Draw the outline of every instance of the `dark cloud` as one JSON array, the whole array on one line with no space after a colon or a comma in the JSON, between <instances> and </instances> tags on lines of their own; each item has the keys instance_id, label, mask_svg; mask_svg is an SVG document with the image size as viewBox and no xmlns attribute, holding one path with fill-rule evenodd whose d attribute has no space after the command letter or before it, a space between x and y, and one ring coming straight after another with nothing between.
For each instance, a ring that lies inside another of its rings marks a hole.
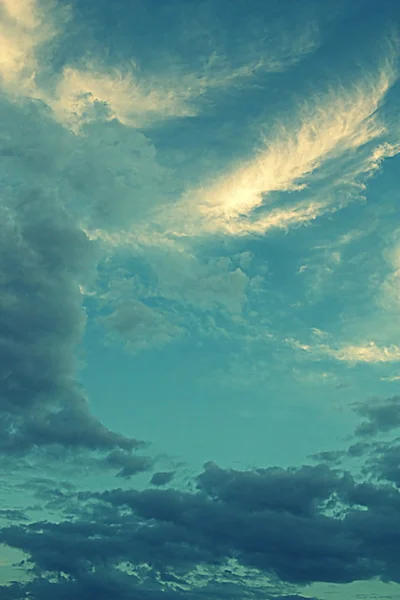
<instances>
[{"instance_id":1,"label":"dark cloud","mask_svg":"<svg viewBox=\"0 0 400 600\"><path fill-rule=\"evenodd\" d=\"M110 452L106 459L107 463L113 468L120 469L118 476L128 478L138 473L149 471L155 462L150 457L134 455L128 453L120 450Z\"/></svg>"},{"instance_id":2,"label":"dark cloud","mask_svg":"<svg viewBox=\"0 0 400 600\"><path fill-rule=\"evenodd\" d=\"M357 404L355 409L357 413L366 419L355 429L356 436L373 436L382 433L386 433L396 428L400 427L400 396L393 396L383 400L379 399L373 399L367 403Z\"/></svg>"},{"instance_id":3,"label":"dark cloud","mask_svg":"<svg viewBox=\"0 0 400 600\"><path fill-rule=\"evenodd\" d=\"M133 472L135 459L130 454L141 446L138 441L112 432L100 423L90 412L84 391L77 381L78 362L75 357L77 348L82 340L86 319L79 286L94 277L96 260L94 246L80 226L82 208L74 205L68 162L74 160L75 148L74 136L53 122L50 112L39 102L27 101L11 104L3 95L0 99L0 149L2 156L0 167L1 196L0 213L0 451L4 454L22 456L43 448L57 447L70 450L106 453L118 450L126 453L124 468ZM119 467L114 455L110 454L103 465Z\"/></svg>"},{"instance_id":4,"label":"dark cloud","mask_svg":"<svg viewBox=\"0 0 400 600\"><path fill-rule=\"evenodd\" d=\"M379 480L393 483L396 487L400 489L400 438L388 442L376 442L368 444L365 450L366 456L366 466L364 470L365 474L371 474Z\"/></svg>"},{"instance_id":5,"label":"dark cloud","mask_svg":"<svg viewBox=\"0 0 400 600\"><path fill-rule=\"evenodd\" d=\"M362 403L355 403L354 408L355 412L364 419L354 430L355 437L362 438L350 445L346 452L349 459L360 459L364 461L362 472L367 479L372 477L379 481L387 482L400 488L400 438L395 438L389 441L379 440L379 434L386 434L400 427L400 396L393 396L384 399L374 398Z\"/></svg>"},{"instance_id":6,"label":"dark cloud","mask_svg":"<svg viewBox=\"0 0 400 600\"><path fill-rule=\"evenodd\" d=\"M151 479L151 484L155 486L162 486L166 485L171 482L174 477L174 472L156 472L158 473L154 473Z\"/></svg>"},{"instance_id":7,"label":"dark cloud","mask_svg":"<svg viewBox=\"0 0 400 600\"><path fill-rule=\"evenodd\" d=\"M249 592L242 586L234 586L215 583L196 590L178 589L166 589L160 584L154 581L151 588L139 582L137 577L115 570L108 570L101 573L84 574L79 581L72 581L67 578L63 578L56 582L42 578L26 584L15 583L8 587L3 587L2 591L4 600L21 600L27 598L31 600L76 600L137 600L197 600L319 600L316 598L312 598L295 595L272 595L262 590Z\"/></svg>"},{"instance_id":8,"label":"dark cloud","mask_svg":"<svg viewBox=\"0 0 400 600\"><path fill-rule=\"evenodd\" d=\"M320 451L309 456L317 463L325 463L337 466L341 464L343 459L346 455L346 451Z\"/></svg>"},{"instance_id":9,"label":"dark cloud","mask_svg":"<svg viewBox=\"0 0 400 600\"><path fill-rule=\"evenodd\" d=\"M12 450L16 452L24 451L36 446L46 446L57 445L67 448L98 450L106 450L117 448L129 451L142 447L144 444L134 439L127 438L108 429L92 416L83 402L81 407L67 407L53 411L50 406L43 409L38 407L34 414L23 415L23 419L20 419L19 428L3 440L0 446L4 450Z\"/></svg>"},{"instance_id":10,"label":"dark cloud","mask_svg":"<svg viewBox=\"0 0 400 600\"><path fill-rule=\"evenodd\" d=\"M16 509L0 509L0 519L4 519L8 521L15 521L19 522L27 520L25 515L23 511Z\"/></svg>"},{"instance_id":11,"label":"dark cloud","mask_svg":"<svg viewBox=\"0 0 400 600\"><path fill-rule=\"evenodd\" d=\"M108 598L157 598L159 593L172 600L184 594L188 598L271 598L301 599L301 594L279 590L279 586L300 586L314 582L348 583L353 581L378 577L400 583L398 566L400 559L400 491L389 483L358 482L349 474L320 465L289 469L273 468L242 471L223 469L211 462L195 480L196 490L191 492L174 489L118 489L95 493L67 494L65 511L69 519L53 523L48 521L15 525L1 529L0 541L27 554L32 565L34 578L30 584L20 584L20 589L31 598L99 598L108 591ZM71 515L71 496L75 497L74 511ZM232 565L239 565L243 571L237 573Z\"/></svg>"},{"instance_id":12,"label":"dark cloud","mask_svg":"<svg viewBox=\"0 0 400 600\"><path fill-rule=\"evenodd\" d=\"M268 468L249 471L223 470L213 463L208 463L204 471L198 478L198 487L206 492L208 496L217 498L232 506L236 506L253 511L260 511L268 509L305 516L314 514L321 505L325 501L346 482L341 480L337 473L329 468L321 465L315 467L305 466L299 469Z\"/></svg>"},{"instance_id":13,"label":"dark cloud","mask_svg":"<svg viewBox=\"0 0 400 600\"><path fill-rule=\"evenodd\" d=\"M215 489L211 495L203 492L191 494L170 490L147 490L143 492L117 490L102 494L101 498L115 507L127 507L142 519L171 527L169 540L173 539L185 545L191 540L192 549L202 548L212 555L214 561L222 562L226 559L235 557L246 567L259 569L278 576L288 582L303 584L316 580L343 583L354 579L367 577L370 571L360 555L360 540L350 538L342 520L327 517L316 505L342 490L343 481L337 477L336 485L330 488L324 484L325 493L321 493L320 474L316 470L316 485L312 486L312 477L309 478L310 490L305 486L294 499L281 506L280 501L286 493L279 488L278 477L275 489L272 483L263 490L255 487L239 501L235 489L229 490L222 489L221 497ZM287 475L292 481L286 490L296 488L297 473ZM165 549L162 564L171 564L170 552ZM237 481L238 489L242 483L239 475ZM158 545L158 553L162 552L162 544Z\"/></svg>"}]
</instances>

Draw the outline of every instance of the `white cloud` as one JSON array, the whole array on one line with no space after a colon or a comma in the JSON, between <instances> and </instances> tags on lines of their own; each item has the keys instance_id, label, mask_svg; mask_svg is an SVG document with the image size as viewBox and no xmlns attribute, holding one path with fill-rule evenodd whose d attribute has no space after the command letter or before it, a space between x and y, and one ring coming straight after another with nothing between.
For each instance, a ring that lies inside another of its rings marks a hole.
<instances>
[{"instance_id":1,"label":"white cloud","mask_svg":"<svg viewBox=\"0 0 400 600\"><path fill-rule=\"evenodd\" d=\"M323 97L319 97L313 104L307 103L299 111L296 124L276 126L276 134L264 140L263 147L255 157L235 166L215 181L204 184L201 188L188 192L166 217L167 227L173 222L172 235L178 230L177 223L189 236L204 233L226 233L236 235L251 233L263 233L272 228L284 228L296 224L309 222L328 211L337 210L343 202L335 192L341 185L354 187L360 174L369 175L377 169L384 158L398 152L397 145L382 142L385 126L378 117L376 112L395 79L394 71L389 60L375 78L371 76L348 89L331 90ZM309 177L324 166L327 170L324 175L319 174L315 181L327 180L316 197L312 191L309 200L291 203L282 207L272 206L270 195L274 192L294 192L303 190L314 181ZM358 163L354 166L355 150L359 153ZM368 145L372 142L377 144L372 148Z\"/></svg>"},{"instance_id":2,"label":"white cloud","mask_svg":"<svg viewBox=\"0 0 400 600\"><path fill-rule=\"evenodd\" d=\"M320 351L324 352L340 361L352 363L377 363L396 362L400 361L400 348L395 345L379 347L375 342L371 341L364 345L350 345L344 346L336 350L331 348L322 346Z\"/></svg>"},{"instance_id":3,"label":"white cloud","mask_svg":"<svg viewBox=\"0 0 400 600\"><path fill-rule=\"evenodd\" d=\"M218 52L212 50L201 66L193 70L175 57L168 62L168 57L162 56L160 71L151 73L143 72L134 57L124 65L107 64L98 57L83 57L79 66L66 65L53 92L38 85L37 75L43 71L41 63L38 59L38 50L47 42L56 37L69 19L73 24L73 13L71 9L52 0L3 0L0 9L0 79L8 91L25 96L39 98L48 104L54 111L55 117L66 126L76 131L89 119L94 105L98 103L106 105L109 110L109 118L117 118L123 123L133 126L141 126L172 117L181 117L198 114L200 109L198 100L210 91L224 89L237 85L242 86L258 72L275 72L287 69L316 47L317 29L310 26L299 35L282 37L281 42L276 49L261 47L255 54L244 47L238 57L246 57L245 61L229 60L222 50Z\"/></svg>"},{"instance_id":4,"label":"white cloud","mask_svg":"<svg viewBox=\"0 0 400 600\"><path fill-rule=\"evenodd\" d=\"M163 57L164 66L159 72L147 73L141 70L134 56L128 64L118 66L106 64L99 59L82 57L80 66L65 66L54 92L44 89L37 85L37 76L42 67L36 53L42 45L55 37L68 20L73 18L73 13L68 7L57 4L52 0L2 0L0 11L0 47L0 78L8 90L23 95L43 99L53 110L58 120L76 131L89 117L90 109L96 102L108 105L110 118L118 118L121 122L134 126L141 126L171 117L181 117L198 114L200 108L197 101L210 91L246 84L257 72L275 72L285 70L300 60L316 46L317 32L315 27L309 27L298 36L282 38L278 47L267 52L261 47L256 57L245 48L238 56L251 56L244 62L231 61L221 52L211 51L201 68L193 71L175 58L169 62Z\"/></svg>"},{"instance_id":5,"label":"white cloud","mask_svg":"<svg viewBox=\"0 0 400 600\"><path fill-rule=\"evenodd\" d=\"M55 4L50 0L40 4L35 0L3 0L0 9L0 45L1 49L0 56L0 79L4 87L14 93L41 98L41 93L37 88L35 80L37 71L40 67L37 58L37 50L46 42L51 40L58 32L51 14ZM66 8L58 9L58 18L65 21L69 15Z\"/></svg>"},{"instance_id":6,"label":"white cloud","mask_svg":"<svg viewBox=\"0 0 400 600\"><path fill-rule=\"evenodd\" d=\"M311 360L320 360L325 357L334 359L338 361L351 364L364 363L370 364L400 362L400 347L393 344L386 346L379 346L373 341L360 344L325 344L315 343L305 344L293 338L287 338L283 341L295 350L299 350L307 353Z\"/></svg>"},{"instance_id":7,"label":"white cloud","mask_svg":"<svg viewBox=\"0 0 400 600\"><path fill-rule=\"evenodd\" d=\"M154 75L142 72L133 60L125 67L114 68L109 66L97 64L93 61L84 63L80 68L66 67L57 87L55 97L49 101L61 121L75 128L87 117L88 106L96 102L108 104L110 111L110 118L117 118L123 123L138 127L150 124L154 121L175 117L196 116L199 111L198 100L210 91L227 88L237 85L243 85L258 72L271 72L283 70L299 60L302 56L313 49L315 44L311 35L305 35L283 51L283 56L269 59L261 58L236 66L231 64L223 57L212 53L199 72L192 72L187 68L177 65L172 65L164 71Z\"/></svg>"},{"instance_id":8,"label":"white cloud","mask_svg":"<svg viewBox=\"0 0 400 600\"><path fill-rule=\"evenodd\" d=\"M69 67L65 69L56 91L56 98L50 101L58 118L67 125L76 128L87 118L88 107L96 102L105 103L110 109L110 118L116 118L123 123L138 127L148 124L155 120L159 120L171 117L182 117L194 114L193 109L187 103L188 90L185 94L182 89L177 89L169 81L169 86L159 82L141 77L139 73L135 71L134 66L125 72L115 69L97 68L93 64L81 69Z\"/></svg>"},{"instance_id":9,"label":"white cloud","mask_svg":"<svg viewBox=\"0 0 400 600\"><path fill-rule=\"evenodd\" d=\"M132 126L144 126L156 121L174 117L196 116L200 111L199 100L208 93L237 86L246 86L257 73L267 73L283 71L295 64L316 47L318 36L317 27L309 25L297 36L282 35L279 44L265 44L255 53L245 46L237 49L238 57L246 57L245 61L228 59L222 50L212 51L199 68L194 70L180 62L180 58L175 56L171 61L163 56L164 67L155 73L148 73L142 70L134 57L128 64L117 67L103 64L99 61L82 59L80 67L66 67L60 80L54 98L48 100L61 121L75 128L87 117L87 107L96 102L106 103L110 109L110 116Z\"/></svg>"}]
</instances>

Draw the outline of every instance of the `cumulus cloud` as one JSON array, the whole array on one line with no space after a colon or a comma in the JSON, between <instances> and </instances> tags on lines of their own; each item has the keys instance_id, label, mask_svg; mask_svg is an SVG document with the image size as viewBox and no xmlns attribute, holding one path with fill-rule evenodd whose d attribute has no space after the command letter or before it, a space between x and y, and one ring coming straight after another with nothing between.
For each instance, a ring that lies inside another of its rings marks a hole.
<instances>
[{"instance_id":1,"label":"cumulus cloud","mask_svg":"<svg viewBox=\"0 0 400 600\"><path fill-rule=\"evenodd\" d=\"M315 582L341 584L379 578L400 583L397 565L400 532L397 525L400 508L399 445L395 442L370 443L361 453L367 456L363 475L370 478L365 482L339 466L346 452L322 452L314 457L318 464L298 467L270 467L241 470L223 468L212 462L205 464L202 472L190 481L191 486L139 490L126 487L97 492L77 492L70 485L64 493L57 493L48 482L37 482L41 500L57 506L60 516L56 522L24 520L24 515L5 511L3 516L10 524L0 529L0 542L23 552L26 557L23 568L32 569L29 580L0 588L6 598L18 599L27 595L38 600L54 597L87 599L93 596L108 598L110 594L121 600L157 598L160 594L173 600L183 597L198 599L205 597L220 600L227 598L286 600L309 598L309 585ZM356 405L356 412L368 419L355 430L356 435L375 435L393 423L392 412L398 399L390 398L385 401ZM155 472L151 482L156 487L171 485L173 472ZM123 467L130 468L117 451L112 456Z\"/></svg>"},{"instance_id":2,"label":"cumulus cloud","mask_svg":"<svg viewBox=\"0 0 400 600\"><path fill-rule=\"evenodd\" d=\"M241 253L231 256L198 256L183 247L160 248L154 243L150 246L112 235L103 236L103 232L92 232L92 237L105 243L110 259L103 263L101 271L102 275L96 292L90 292L99 312L98 322L105 326L113 337L117 336L131 352L143 349L159 348L188 337L195 330L202 337L226 337L226 323L241 327L249 296L253 290L254 281L244 270L251 271L252 253ZM127 259L133 261L133 266L117 267Z\"/></svg>"},{"instance_id":3,"label":"cumulus cloud","mask_svg":"<svg viewBox=\"0 0 400 600\"><path fill-rule=\"evenodd\" d=\"M84 332L86 318L79 285L92 278L96 255L92 244L80 227L79 216L67 201L68 196L58 177L58 170L65 158L55 150L64 145L65 152L73 150L72 139L52 121L44 104L27 101L15 106L3 97L1 104L1 181L1 284L0 351L1 355L0 402L1 452L19 455L48 447L105 452L118 448L128 453L140 446L137 441L112 432L91 414L85 392L77 381L78 362L74 354Z\"/></svg>"},{"instance_id":4,"label":"cumulus cloud","mask_svg":"<svg viewBox=\"0 0 400 600\"><path fill-rule=\"evenodd\" d=\"M108 315L99 318L99 322L108 327L110 331L116 333L127 345L130 350L137 349L160 348L181 337L183 333L183 329L177 325L172 324L163 313L135 300L121 299L113 307Z\"/></svg>"},{"instance_id":5,"label":"cumulus cloud","mask_svg":"<svg viewBox=\"0 0 400 600\"><path fill-rule=\"evenodd\" d=\"M302 598L301 587L312 581L342 583L377 577L398 581L398 543L397 518L400 507L399 491L391 486L357 482L350 474L321 465L288 469L272 468L243 471L223 469L210 462L196 479L197 489L191 492L176 489L143 491L117 489L99 493L80 494L81 508L70 521L28 523L3 527L0 533L1 542L25 552L34 566L36 575L30 582L4 588L11 594L16 590L45 598L50 593L87 599L89 593L102 589L123 600L135 597L151 598L162 591L165 597L208 597L218 599L226 597Z\"/></svg>"}]
</instances>

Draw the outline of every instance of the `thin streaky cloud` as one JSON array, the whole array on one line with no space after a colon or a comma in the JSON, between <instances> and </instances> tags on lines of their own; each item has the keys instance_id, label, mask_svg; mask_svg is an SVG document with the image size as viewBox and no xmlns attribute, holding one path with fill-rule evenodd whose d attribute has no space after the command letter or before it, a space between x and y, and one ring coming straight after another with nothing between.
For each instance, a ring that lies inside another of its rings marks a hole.
<instances>
[{"instance_id":1,"label":"thin streaky cloud","mask_svg":"<svg viewBox=\"0 0 400 600\"><path fill-rule=\"evenodd\" d=\"M373 341L360 344L342 344L338 345L303 343L298 340L291 338L285 338L285 343L295 350L299 350L307 353L311 360L319 360L324 357L331 358L341 362L352 364L363 363L371 364L382 363L391 363L400 361L400 347L394 344L386 346L379 346Z\"/></svg>"},{"instance_id":2,"label":"thin streaky cloud","mask_svg":"<svg viewBox=\"0 0 400 600\"><path fill-rule=\"evenodd\" d=\"M160 121L173 117L186 117L198 115L202 111L198 101L209 92L221 90L234 86L244 86L258 73L265 73L285 70L314 48L315 44L307 38L299 41L299 45L289 54L291 61L287 58L280 61L279 57L269 62L263 58L235 67L222 57L211 54L204 66L202 72L191 72L182 68L172 68L170 72L150 76L143 73L133 60L125 69L119 68L112 69L91 64L79 69L70 67L65 67L54 98L48 99L59 120L68 126L79 127L79 123L84 120L87 107L97 102L105 103L110 109L109 118L116 118L121 122L134 127L150 126L154 121Z\"/></svg>"},{"instance_id":3,"label":"thin streaky cloud","mask_svg":"<svg viewBox=\"0 0 400 600\"><path fill-rule=\"evenodd\" d=\"M116 118L121 122L134 127L150 126L153 122L173 117L196 116L202 110L197 101L210 91L222 90L236 85L243 86L258 73L271 73L283 71L294 65L318 46L318 30L316 25L309 26L300 36L284 37L275 52L270 50L240 64L233 64L222 54L211 51L200 71L193 71L173 62L165 73L165 68L157 74L143 72L134 57L127 65L111 66L82 57L80 66L65 66L53 93L37 84L37 75L42 70L37 58L37 51L45 43L55 38L62 30L67 20L73 20L73 12L49 0L42 4L34 0L3 0L1 11L3 30L0 35L2 50L0 61L0 76L7 89L29 97L40 98L52 108L57 119L67 127L77 131L88 118L88 109L101 102L109 107L109 119ZM243 49L242 54L246 57L247 51Z\"/></svg>"},{"instance_id":4,"label":"thin streaky cloud","mask_svg":"<svg viewBox=\"0 0 400 600\"><path fill-rule=\"evenodd\" d=\"M212 50L199 70L192 70L175 55L173 61L164 56L165 64L159 72L149 73L142 69L139 62L135 57L130 60L129 64L113 66L89 61L83 58L79 67L65 66L54 96L48 99L58 118L68 126L79 127L79 121L84 120L87 106L96 102L106 103L110 109L110 118L117 118L125 124L136 127L150 126L154 121L158 122L171 117L185 117L198 115L202 109L199 101L210 92L216 92L233 87L245 87L250 84L255 75L281 72L292 67L317 48L319 41L319 34L317 24L311 22L299 35L289 36L285 33L277 46L270 43L255 52L251 52L249 48L239 46L238 55L246 59L233 60L224 54L224 49ZM268 41L268 31L264 36Z\"/></svg>"},{"instance_id":5,"label":"thin streaky cloud","mask_svg":"<svg viewBox=\"0 0 400 600\"><path fill-rule=\"evenodd\" d=\"M254 212L262 207L267 211L271 192L294 192L303 190L313 184L312 175L328 161L354 157L354 151L362 149L360 163L349 173L347 179L339 179L340 183L355 185L357 177L362 173L368 176L376 170L386 156L394 156L399 147L378 142L386 132L385 123L377 116L377 111L396 78L392 62L388 61L376 76L371 75L349 89L330 90L322 100L318 98L313 105L309 101L299 110L297 122L290 127L282 125L276 127L277 133L272 139L263 141L264 148L253 158L238 165L213 182L190 192L173 208L169 217L172 222L180 221L190 235L221 232L236 235L243 233L262 233L271 228L285 228L289 225L313 220L327 210L333 210L332 199L293 204L288 208L271 207L267 215L259 216ZM364 148L375 140L378 144L370 150Z\"/></svg>"}]
</instances>

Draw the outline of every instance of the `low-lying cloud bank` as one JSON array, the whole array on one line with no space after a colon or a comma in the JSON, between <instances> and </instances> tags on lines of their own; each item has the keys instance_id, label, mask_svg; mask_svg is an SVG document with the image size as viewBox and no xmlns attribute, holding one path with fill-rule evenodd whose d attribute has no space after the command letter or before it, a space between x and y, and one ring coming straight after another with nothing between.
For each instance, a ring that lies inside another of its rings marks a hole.
<instances>
[{"instance_id":1,"label":"low-lying cloud bank","mask_svg":"<svg viewBox=\"0 0 400 600\"><path fill-rule=\"evenodd\" d=\"M31 569L31 581L2 587L3 597L19 599L76 598L84 600L94 597L120 600L168 598L261 598L294 600L304 587L316 582L343 584L376 578L400 583L398 566L400 558L400 484L398 474L381 467L399 447L396 442L365 441L365 422L355 429L354 443L342 454L348 458L365 456L362 478L343 468L333 467L333 453L325 452L319 464L290 468L271 467L244 471L222 468L211 462L185 487L171 484L172 473L153 474L152 488L139 490L126 487L99 492L65 492L56 498L60 518L53 522L48 520L15 524L10 515L10 525L0 529L0 542L23 552L29 558L24 568ZM357 404L356 411L367 417L379 434L379 423L385 423L384 407L393 412L397 398L380 401L380 412L367 403L363 409ZM54 507L54 496L48 488L48 503ZM46 502L46 489L42 498Z\"/></svg>"}]
</instances>

